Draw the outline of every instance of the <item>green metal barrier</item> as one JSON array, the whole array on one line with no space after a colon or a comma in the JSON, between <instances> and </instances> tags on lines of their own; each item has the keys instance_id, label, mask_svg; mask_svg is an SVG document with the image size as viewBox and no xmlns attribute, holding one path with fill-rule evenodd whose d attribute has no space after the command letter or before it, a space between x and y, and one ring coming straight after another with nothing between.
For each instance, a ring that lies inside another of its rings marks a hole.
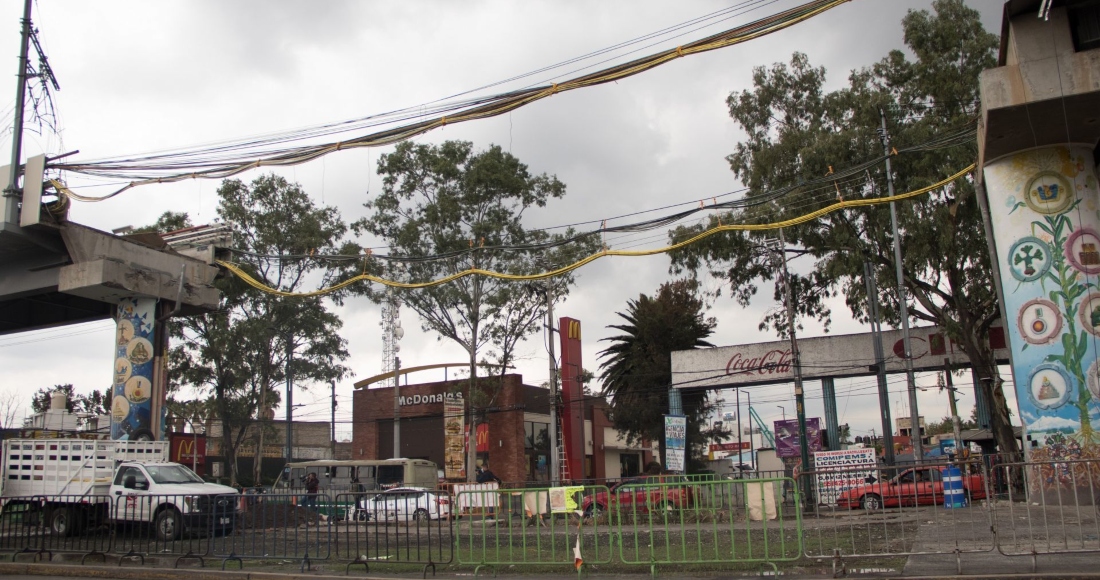
<instances>
[{"instance_id":1,"label":"green metal barrier","mask_svg":"<svg viewBox=\"0 0 1100 580\"><path fill-rule=\"evenodd\" d=\"M456 560L459 564L476 566L475 575L483 568L504 565L574 566L579 573L586 564L608 564L612 557L612 530L606 518L597 517L599 500L606 501L610 491L604 486L579 486L560 488L475 490L465 491L456 486L456 513L460 517L454 528Z\"/></svg>"},{"instance_id":2,"label":"green metal barrier","mask_svg":"<svg viewBox=\"0 0 1100 580\"><path fill-rule=\"evenodd\" d=\"M784 482L782 478L701 482L677 481L675 476L662 476L621 485L612 490L604 507L615 524L620 543L620 560L626 564L649 565L655 575L657 565L666 564L761 563L775 567L774 562L797 560L802 553L802 524L797 498L794 506L784 506L780 499Z\"/></svg>"}]
</instances>

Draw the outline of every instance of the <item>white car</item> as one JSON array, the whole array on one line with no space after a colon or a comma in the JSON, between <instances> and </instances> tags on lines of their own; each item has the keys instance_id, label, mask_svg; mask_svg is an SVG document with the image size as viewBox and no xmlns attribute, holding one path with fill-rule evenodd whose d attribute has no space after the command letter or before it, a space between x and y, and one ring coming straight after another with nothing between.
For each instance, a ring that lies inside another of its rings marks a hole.
<instances>
[{"instance_id":1,"label":"white car","mask_svg":"<svg viewBox=\"0 0 1100 580\"><path fill-rule=\"evenodd\" d=\"M357 521L393 521L404 522L449 519L451 515L451 498L446 492L412 487L399 487L374 495L364 496L358 500L353 519Z\"/></svg>"}]
</instances>

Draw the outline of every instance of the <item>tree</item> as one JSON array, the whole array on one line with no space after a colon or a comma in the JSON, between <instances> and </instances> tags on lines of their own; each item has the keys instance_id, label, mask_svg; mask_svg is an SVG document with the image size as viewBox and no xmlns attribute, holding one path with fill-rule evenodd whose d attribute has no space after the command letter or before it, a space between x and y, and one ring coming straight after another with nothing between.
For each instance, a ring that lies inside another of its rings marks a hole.
<instances>
[{"instance_id":1,"label":"tree","mask_svg":"<svg viewBox=\"0 0 1100 580\"><path fill-rule=\"evenodd\" d=\"M15 428L18 417L22 408L22 398L15 391L8 391L0 395L0 428L7 429Z\"/></svg>"},{"instance_id":2,"label":"tree","mask_svg":"<svg viewBox=\"0 0 1100 580\"><path fill-rule=\"evenodd\" d=\"M883 110L893 147L915 146L971 126L976 115L979 72L996 64L994 53L998 38L982 29L978 13L959 0L935 0L932 13L911 10L903 20L905 42L917 59L912 61L897 49L873 66L850 73L848 87L825 93L825 69L812 67L805 55L796 53L789 64L754 69L752 90L731 94L727 100L731 116L748 135L727 159L735 175L749 188L748 196L764 202L722 217L721 221L766 222L792 217L846 199L882 196L885 190L884 164L876 164L865 172L813 188L804 184L883 154L878 131ZM923 196L897 204L905 286L911 319L940 325L968 356L992 410L994 435L1003 453L1017 450L994 357L987 340L989 328L998 315L982 223L972 181L963 179ZM872 263L884 316L891 324L900 325L889 206L878 205L832 213L817 220L783 230L794 254L814 258L812 269L807 274L791 274L799 315L819 318L828 326L831 314L824 300L841 292L856 319L867 321L867 299L863 277L863 262ZM761 233L714 236L675 255L673 270L706 271L725 280L736 301L747 306L761 281L774 280L775 272L757 246ZM938 181L975 161L975 139L966 136L923 151L892 157L897 192L913 190ZM686 238L701 228L681 228L671 234L674 241ZM789 187L791 192L773 202L765 195ZM784 314L764 318L761 327L776 326Z\"/></svg>"},{"instance_id":3,"label":"tree","mask_svg":"<svg viewBox=\"0 0 1100 580\"><path fill-rule=\"evenodd\" d=\"M383 274L410 282L425 282L472 268L517 275L535 273L569 263L597 249L599 240L593 235L573 243L562 243L574 233L570 230L558 234L526 229L521 221L526 211L565 195L565 184L546 174L532 176L520 160L495 145L476 153L469 142L449 141L437 146L404 142L378 161L378 172L383 178L383 192L365 206L374 213L353 225L357 231L380 237L389 247L390 258L381 266ZM443 285L398 293L399 300L419 315L423 329L458 344L468 353L470 378L465 398L469 407L471 431L481 419L479 410L490 406L500 388L476 389L478 355L501 366L501 378L513 360L520 340L540 329L548 299L558 303L565 298L575 278L569 273L538 283L525 283L479 275L465 277ZM476 449L471 444L467 461L467 476L472 482ZM373 298L380 301L385 295L374 291Z\"/></svg>"},{"instance_id":4,"label":"tree","mask_svg":"<svg viewBox=\"0 0 1100 580\"><path fill-rule=\"evenodd\" d=\"M653 298L644 294L628 302L626 312L616 313L627 323L608 326L623 333L600 340L612 343L598 354L602 361L599 368L604 393L610 400L610 417L616 428L626 435L628 442L658 441L664 455L664 416L669 413L668 393L672 384L671 355L673 351L714 346L705 340L716 327L716 319L704 317L704 302L698 295L698 282L688 279L661 285ZM697 464L703 460L707 441L718 440L729 435L728 431L710 424L706 419L716 408L705 391L681 390L684 412L687 417L687 436L691 460Z\"/></svg>"},{"instance_id":5,"label":"tree","mask_svg":"<svg viewBox=\"0 0 1100 580\"><path fill-rule=\"evenodd\" d=\"M73 384L56 385L51 388L41 388L32 396L31 409L33 413L42 413L50 408L52 394L59 391L66 395L66 409L69 413L92 415L96 416L109 414L110 404L110 389L102 391L95 389L86 395L76 393Z\"/></svg>"},{"instance_id":6,"label":"tree","mask_svg":"<svg viewBox=\"0 0 1100 580\"><path fill-rule=\"evenodd\" d=\"M166 233L190 227L193 225L190 220L189 216L183 212L165 211L153 224L134 229L131 234L148 233Z\"/></svg>"},{"instance_id":7,"label":"tree","mask_svg":"<svg viewBox=\"0 0 1100 580\"><path fill-rule=\"evenodd\" d=\"M229 468L231 484L238 483L237 450L254 422L261 421L252 483L258 483L262 455L265 411L280 402L279 387L289 374L302 390L312 383L325 383L343 378L350 371L339 362L347 358L346 341L338 335L343 322L326 307L329 301L340 304L348 290L328 295L328 299L281 297L258 291L232 276L215 282L222 294L220 308L215 312L173 321L169 371L173 389L186 384L209 396L208 410L222 423L221 448ZM219 189L218 216L234 228L234 247L239 250L240 266L266 285L285 292L300 292L308 282L328 286L348 275L342 268L327 268L314 254L358 255L359 247L343 240L348 228L334 208L316 208L301 187L275 175L265 175L246 185L238 180L225 180Z\"/></svg>"}]
</instances>

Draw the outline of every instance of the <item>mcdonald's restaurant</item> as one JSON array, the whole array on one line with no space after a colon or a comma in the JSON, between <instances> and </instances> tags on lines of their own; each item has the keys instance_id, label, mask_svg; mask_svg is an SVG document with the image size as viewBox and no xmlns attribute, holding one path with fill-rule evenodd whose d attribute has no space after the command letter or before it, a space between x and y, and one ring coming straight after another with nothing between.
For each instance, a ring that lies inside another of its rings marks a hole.
<instances>
[{"instance_id":1,"label":"mcdonald's restaurant","mask_svg":"<svg viewBox=\"0 0 1100 580\"><path fill-rule=\"evenodd\" d=\"M479 378L473 397L483 418L476 430L476 452L479 465L486 465L504 482L548 481L550 465L550 394L547 388L525 384L518 373ZM400 417L400 457L431 460L442 470L447 479L465 479L464 467L469 419L468 381L464 379L427 383L401 385L397 394ZM608 419L606 402L598 397L580 400L580 412L583 417L583 474L568 474L570 478L592 480L636 476L655 455L655 445L629 445ZM385 459L394 457L394 387L366 388L374 384L357 383L353 397L353 422L352 459Z\"/></svg>"}]
</instances>

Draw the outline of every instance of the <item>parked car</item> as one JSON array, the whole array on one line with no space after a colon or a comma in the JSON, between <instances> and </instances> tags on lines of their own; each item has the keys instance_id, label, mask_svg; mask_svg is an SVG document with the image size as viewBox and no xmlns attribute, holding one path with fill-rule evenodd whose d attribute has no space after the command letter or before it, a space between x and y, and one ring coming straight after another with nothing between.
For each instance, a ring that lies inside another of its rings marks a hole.
<instances>
[{"instance_id":1,"label":"parked car","mask_svg":"<svg viewBox=\"0 0 1100 580\"><path fill-rule=\"evenodd\" d=\"M676 510L691 506L693 502L692 490L683 476L649 476L638 478L626 479L610 487L609 491L585 496L582 505L585 515L591 517L609 509L625 513L647 513L658 510Z\"/></svg>"},{"instance_id":2,"label":"parked car","mask_svg":"<svg viewBox=\"0 0 1100 580\"><path fill-rule=\"evenodd\" d=\"M838 498L837 504L839 508L875 510L885 507L895 507L921 505L936 505L944 503L943 474L939 467L924 467L906 470L886 481L875 481L871 477L866 484L842 492ZM983 477L979 474L963 475L963 489L968 499L984 499L986 495Z\"/></svg>"},{"instance_id":3,"label":"parked car","mask_svg":"<svg viewBox=\"0 0 1100 580\"><path fill-rule=\"evenodd\" d=\"M351 519L358 521L397 521L402 522L447 519L451 518L451 498L446 492L412 487L392 488L379 494L360 497Z\"/></svg>"}]
</instances>

